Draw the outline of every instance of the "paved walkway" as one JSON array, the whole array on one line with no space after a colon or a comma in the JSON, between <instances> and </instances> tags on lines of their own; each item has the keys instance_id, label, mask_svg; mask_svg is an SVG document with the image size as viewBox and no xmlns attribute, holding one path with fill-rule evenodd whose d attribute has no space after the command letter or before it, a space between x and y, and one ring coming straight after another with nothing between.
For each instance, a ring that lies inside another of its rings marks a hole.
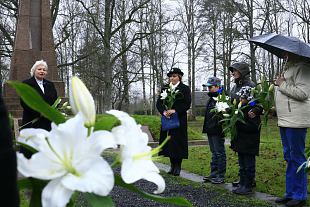
<instances>
[{"instance_id":1,"label":"paved walkway","mask_svg":"<svg viewBox=\"0 0 310 207\"><path fill-rule=\"evenodd\" d=\"M278 205L274 202L277 197L267 194L259 192L258 192L253 193L255 194L247 195L256 199L267 201L273 204L278 207L283 207L286 205ZM203 181L203 176L202 176L184 171L185 170L182 170L180 176L180 177L196 182L202 183ZM169 170L170 166L160 163L156 163L156 164L159 169L167 172ZM232 191L233 188L231 183L224 183L226 184L221 184L217 186L221 186L226 189L230 191Z\"/></svg>"}]
</instances>

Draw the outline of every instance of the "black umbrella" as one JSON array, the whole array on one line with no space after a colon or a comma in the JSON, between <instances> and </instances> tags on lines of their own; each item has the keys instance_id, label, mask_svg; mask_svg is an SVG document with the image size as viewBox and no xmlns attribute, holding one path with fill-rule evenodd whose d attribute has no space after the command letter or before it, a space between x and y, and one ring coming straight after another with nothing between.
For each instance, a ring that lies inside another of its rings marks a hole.
<instances>
[{"instance_id":1,"label":"black umbrella","mask_svg":"<svg viewBox=\"0 0 310 207\"><path fill-rule=\"evenodd\" d=\"M305 58L310 59L310 45L302 41L295 37L289 36L285 36L280 34L270 33L272 34L267 34L254 37L248 40L250 42L254 43L259 46L265 49L271 53L274 54L280 58L284 58L285 53L288 52L292 53Z\"/></svg>"}]
</instances>

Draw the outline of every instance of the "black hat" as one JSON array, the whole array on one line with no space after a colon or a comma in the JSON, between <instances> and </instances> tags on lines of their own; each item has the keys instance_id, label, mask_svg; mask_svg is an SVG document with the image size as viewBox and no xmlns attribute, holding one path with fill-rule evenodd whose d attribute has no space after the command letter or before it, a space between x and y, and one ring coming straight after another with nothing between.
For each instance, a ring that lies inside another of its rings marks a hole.
<instances>
[{"instance_id":1,"label":"black hat","mask_svg":"<svg viewBox=\"0 0 310 207\"><path fill-rule=\"evenodd\" d=\"M178 74L182 76L185 74L178 68L172 68L167 74L168 78L169 77L173 74Z\"/></svg>"}]
</instances>

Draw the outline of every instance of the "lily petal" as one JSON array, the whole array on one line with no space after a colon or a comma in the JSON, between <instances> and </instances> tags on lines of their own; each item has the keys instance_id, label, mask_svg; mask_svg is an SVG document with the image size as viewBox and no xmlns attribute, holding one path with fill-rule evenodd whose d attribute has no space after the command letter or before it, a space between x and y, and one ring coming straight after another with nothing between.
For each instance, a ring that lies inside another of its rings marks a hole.
<instances>
[{"instance_id":1,"label":"lily petal","mask_svg":"<svg viewBox=\"0 0 310 207\"><path fill-rule=\"evenodd\" d=\"M108 195L112 189L114 185L114 177L112 169L109 165L103 158L99 157L95 157L87 160L83 160L83 162L79 164L76 168L80 175L76 176L71 174L64 176L62 180L63 185L69 189L73 190L77 190L81 192L85 192L94 193L99 195L104 196Z\"/></svg>"},{"instance_id":2,"label":"lily petal","mask_svg":"<svg viewBox=\"0 0 310 207\"><path fill-rule=\"evenodd\" d=\"M158 187L159 188L152 193L157 194L158 194L162 193L165 189L165 182L163 178L157 173L149 173L144 175L144 179L157 185Z\"/></svg>"},{"instance_id":3,"label":"lily petal","mask_svg":"<svg viewBox=\"0 0 310 207\"><path fill-rule=\"evenodd\" d=\"M159 171L155 164L151 161L151 159L148 160L144 159L140 159L135 161L132 159L127 159L123 161L121 171L121 176L123 180L127 183L133 183L139 180L145 176L145 174L148 174L152 172L155 173L159 173Z\"/></svg>"},{"instance_id":4,"label":"lily petal","mask_svg":"<svg viewBox=\"0 0 310 207\"><path fill-rule=\"evenodd\" d=\"M57 179L50 181L47 185L43 190L42 195L42 206L47 207L65 207L68 202L69 202L72 195L74 191L68 189L64 187L60 181L60 179Z\"/></svg>"},{"instance_id":5,"label":"lily petal","mask_svg":"<svg viewBox=\"0 0 310 207\"><path fill-rule=\"evenodd\" d=\"M45 130L41 129L30 128L26 128L26 129L21 130L19 135L18 140L20 142L28 145L36 149L38 149L38 148L40 145L45 143L45 138L49 136L49 132Z\"/></svg>"},{"instance_id":6,"label":"lily petal","mask_svg":"<svg viewBox=\"0 0 310 207\"><path fill-rule=\"evenodd\" d=\"M101 130L99 131L95 131L94 134L93 132L89 138L89 142L93 143L91 145L93 149L91 149L95 151L99 154L101 154L103 150L110 148L117 148L117 144L115 138L112 133L108 131Z\"/></svg>"},{"instance_id":7,"label":"lily petal","mask_svg":"<svg viewBox=\"0 0 310 207\"><path fill-rule=\"evenodd\" d=\"M17 153L18 168L18 171L26 177L34 177L40 179L47 180L57 178L64 175L66 172L63 168L59 163L54 161L47 157L43 154L43 153L39 152L32 155L31 159L26 159L23 154L19 153Z\"/></svg>"}]
</instances>

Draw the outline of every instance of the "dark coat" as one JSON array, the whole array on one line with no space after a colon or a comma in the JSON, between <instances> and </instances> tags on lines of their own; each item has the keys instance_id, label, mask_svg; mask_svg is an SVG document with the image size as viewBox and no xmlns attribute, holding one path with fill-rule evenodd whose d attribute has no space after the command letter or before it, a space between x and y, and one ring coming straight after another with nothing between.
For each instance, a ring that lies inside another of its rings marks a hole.
<instances>
[{"instance_id":1,"label":"dark coat","mask_svg":"<svg viewBox=\"0 0 310 207\"><path fill-rule=\"evenodd\" d=\"M13 147L13 141L7 112L3 102L2 96L0 96L0 164L2 167L0 171L0 181L1 185L0 192L0 203L3 205L13 207L19 207L19 197L17 185L17 168L16 153Z\"/></svg>"},{"instance_id":2,"label":"dark coat","mask_svg":"<svg viewBox=\"0 0 310 207\"><path fill-rule=\"evenodd\" d=\"M203 131L201 132L206 133L207 133L208 137L210 135L217 135L221 137L224 137L223 128L222 130L222 125L220 122L221 119L219 115L213 112L210 111L215 108L216 102L211 96L208 101L207 101L205 114L204 118Z\"/></svg>"},{"instance_id":3,"label":"dark coat","mask_svg":"<svg viewBox=\"0 0 310 207\"><path fill-rule=\"evenodd\" d=\"M51 130L51 121L50 121L44 117L41 116L39 112L35 111L29 107L21 100L21 104L24 110L23 109L23 114L22 125L28 124L22 128L41 128L47 130ZM53 104L57 99L57 92L53 83L45 79L43 79L44 94L42 91L40 87L36 81L34 77L30 78L22 82L29 85L35 89L49 105L53 105ZM39 120L33 123L28 123L30 122L39 117Z\"/></svg>"},{"instance_id":4,"label":"dark coat","mask_svg":"<svg viewBox=\"0 0 310 207\"><path fill-rule=\"evenodd\" d=\"M179 90L182 95L179 99L177 99L171 109L175 109L178 115L180 122L180 127L175 129L169 130L169 134L171 138L164 146L159 154L159 155L163 155L167 157L179 159L188 158L188 144L187 121L187 111L190 107L191 103L191 95L190 88L186 85L181 82L177 87L176 90ZM156 106L161 115L163 115L163 112L166 110L162 99L161 101L160 96L157 101ZM161 130L159 143L161 144L166 138L168 135L168 131ZM165 89L169 87L169 85L165 85L161 92Z\"/></svg>"},{"instance_id":5,"label":"dark coat","mask_svg":"<svg viewBox=\"0 0 310 207\"><path fill-rule=\"evenodd\" d=\"M259 155L260 134L261 126L261 121L260 116L256 116L253 118L248 117L248 112L254 107L252 106L248 106L243 109L244 117L245 124L239 121L236 124L236 137L232 139L231 143L231 147L234 151L242 153L255 155Z\"/></svg>"}]
</instances>

